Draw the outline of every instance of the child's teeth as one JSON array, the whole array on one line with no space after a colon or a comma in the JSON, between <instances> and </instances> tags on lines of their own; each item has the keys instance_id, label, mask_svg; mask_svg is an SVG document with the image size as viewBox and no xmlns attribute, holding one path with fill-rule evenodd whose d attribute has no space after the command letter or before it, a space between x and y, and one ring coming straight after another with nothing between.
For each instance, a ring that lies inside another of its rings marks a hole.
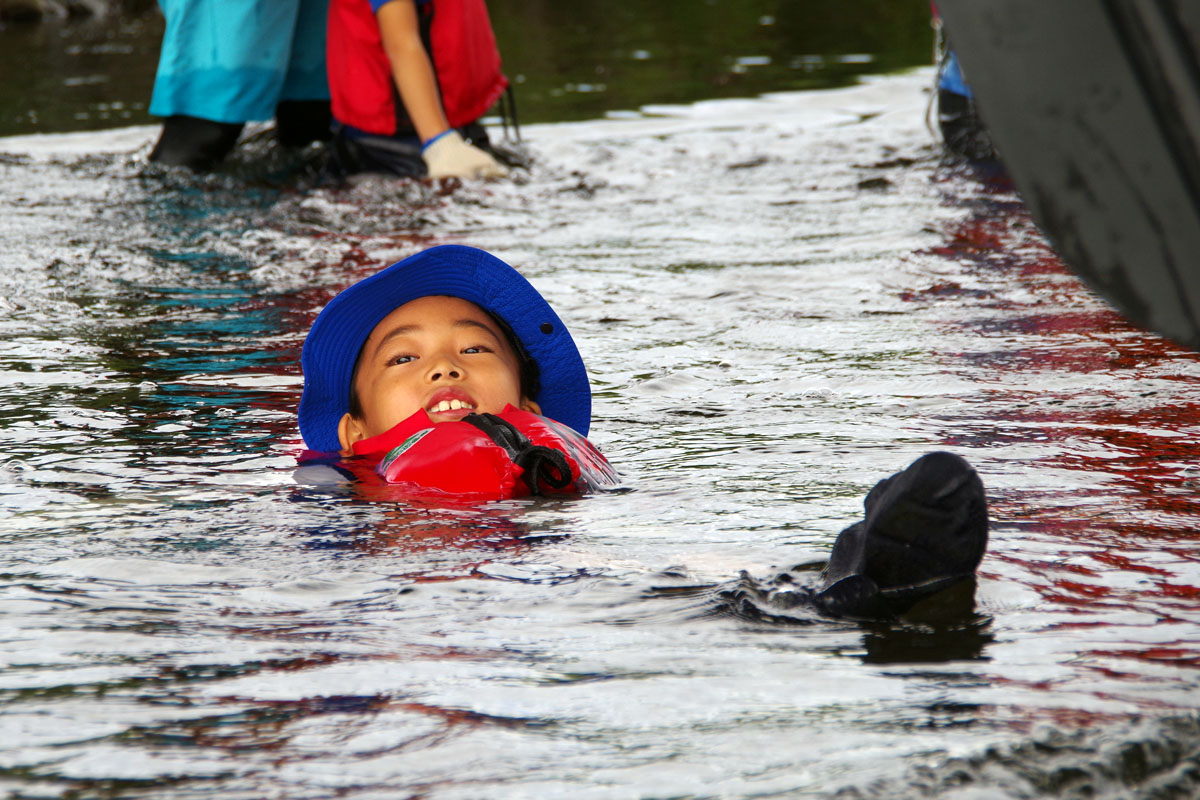
<instances>
[{"instance_id":1,"label":"child's teeth","mask_svg":"<svg viewBox=\"0 0 1200 800\"><path fill-rule=\"evenodd\" d=\"M445 400L439 402L432 410L434 413L445 412L451 410L456 410L464 408L469 409L473 407L467 403L456 399L447 401Z\"/></svg>"},{"instance_id":2,"label":"child's teeth","mask_svg":"<svg viewBox=\"0 0 1200 800\"><path fill-rule=\"evenodd\" d=\"M459 400L455 399L455 400L450 401L450 406L451 410L455 410L463 408L464 404Z\"/></svg>"}]
</instances>

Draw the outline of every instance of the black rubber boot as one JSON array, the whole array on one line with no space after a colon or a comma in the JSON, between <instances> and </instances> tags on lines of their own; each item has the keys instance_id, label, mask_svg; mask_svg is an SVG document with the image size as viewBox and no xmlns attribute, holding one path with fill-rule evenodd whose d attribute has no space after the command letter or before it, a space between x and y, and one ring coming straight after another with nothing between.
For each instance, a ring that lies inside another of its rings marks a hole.
<instances>
[{"instance_id":1,"label":"black rubber boot","mask_svg":"<svg viewBox=\"0 0 1200 800\"><path fill-rule=\"evenodd\" d=\"M278 103L275 114L276 124L276 136L280 144L287 147L301 147L316 141L329 141L332 137L331 123L332 121L330 100L285 100Z\"/></svg>"},{"instance_id":2,"label":"black rubber boot","mask_svg":"<svg viewBox=\"0 0 1200 800\"><path fill-rule=\"evenodd\" d=\"M902 613L916 602L972 577L986 549L988 521L984 486L972 467L961 457L941 451L922 456L905 470L878 483L865 498L866 519L845 529L835 542L816 603L829 614L861 618L880 618Z\"/></svg>"},{"instance_id":3,"label":"black rubber boot","mask_svg":"<svg viewBox=\"0 0 1200 800\"><path fill-rule=\"evenodd\" d=\"M165 119L160 137L149 156L149 161L171 166L183 166L198 172L210 171L227 156L236 143L244 126L242 123L224 123L183 115L175 115Z\"/></svg>"}]
</instances>

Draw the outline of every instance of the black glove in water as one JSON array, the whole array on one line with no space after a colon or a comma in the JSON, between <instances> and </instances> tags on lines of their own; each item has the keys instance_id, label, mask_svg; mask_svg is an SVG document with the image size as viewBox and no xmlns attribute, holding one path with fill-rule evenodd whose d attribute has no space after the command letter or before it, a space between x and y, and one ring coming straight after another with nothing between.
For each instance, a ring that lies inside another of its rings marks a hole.
<instances>
[{"instance_id":1,"label":"black glove in water","mask_svg":"<svg viewBox=\"0 0 1200 800\"><path fill-rule=\"evenodd\" d=\"M901 612L916 601L973 575L986 549L988 528L986 498L983 485L973 468L963 458L943 451L922 456L905 470L878 483L865 498L866 518L843 531L835 542L825 574L825 586L816 599L826 612L844 616L877 617Z\"/></svg>"}]
</instances>

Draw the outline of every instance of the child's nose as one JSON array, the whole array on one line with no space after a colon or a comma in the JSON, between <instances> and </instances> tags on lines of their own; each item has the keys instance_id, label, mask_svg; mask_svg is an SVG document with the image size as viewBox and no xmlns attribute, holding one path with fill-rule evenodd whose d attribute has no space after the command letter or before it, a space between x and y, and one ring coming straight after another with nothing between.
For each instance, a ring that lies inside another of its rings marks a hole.
<instances>
[{"instance_id":1,"label":"child's nose","mask_svg":"<svg viewBox=\"0 0 1200 800\"><path fill-rule=\"evenodd\" d=\"M431 365L428 378L432 381L436 381L444 379L461 379L462 373L460 366L447 356L443 356L436 359Z\"/></svg>"}]
</instances>

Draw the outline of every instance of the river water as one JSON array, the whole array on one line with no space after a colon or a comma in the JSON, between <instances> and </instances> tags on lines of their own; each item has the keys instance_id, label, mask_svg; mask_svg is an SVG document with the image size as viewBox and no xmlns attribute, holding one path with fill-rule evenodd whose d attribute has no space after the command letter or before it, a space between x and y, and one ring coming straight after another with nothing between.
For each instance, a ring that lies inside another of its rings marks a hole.
<instances>
[{"instance_id":1,"label":"river water","mask_svg":"<svg viewBox=\"0 0 1200 800\"><path fill-rule=\"evenodd\" d=\"M515 798L820 797L861 798L1194 797L1200 786L1200 509L1197 505L1200 357L1123 322L1057 261L1003 176L945 163L925 123L931 70L920 69L847 88L645 108L624 118L526 126L534 166L506 182L435 186L368 178L348 187L317 186L294 157L254 143L222 173L200 179L145 168L153 127L0 139L0 788L14 798ZM480 245L519 267L553 304L578 340L596 391L592 438L629 481L633 492L452 509L373 502L296 476L299 346L316 312L342 287L414 251L442 242ZM919 621L870 626L811 618L771 623L725 612L719 589L821 559L875 481L939 447L974 462L988 488L993 522L972 616L949 626Z\"/></svg>"}]
</instances>

